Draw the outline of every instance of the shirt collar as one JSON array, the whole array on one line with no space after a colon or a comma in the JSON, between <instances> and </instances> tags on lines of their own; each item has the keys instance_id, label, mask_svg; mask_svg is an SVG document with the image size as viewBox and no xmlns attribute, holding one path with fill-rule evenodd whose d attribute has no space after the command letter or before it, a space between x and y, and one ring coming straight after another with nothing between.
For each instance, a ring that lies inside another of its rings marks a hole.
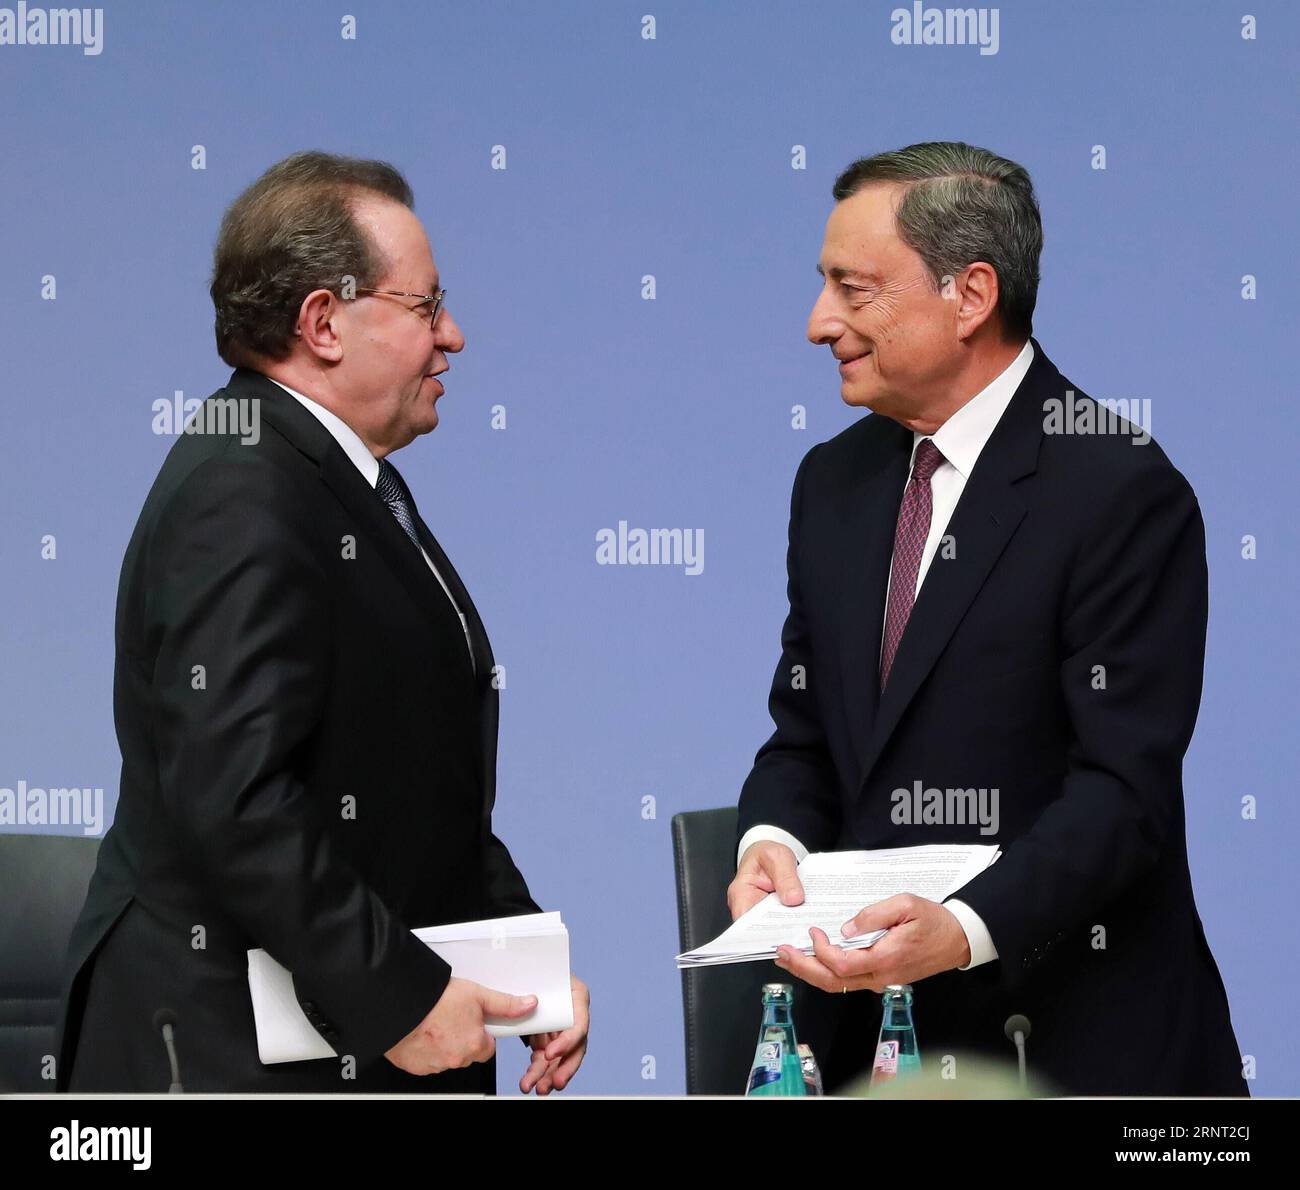
<instances>
[{"instance_id":1,"label":"shirt collar","mask_svg":"<svg viewBox=\"0 0 1300 1190\"><path fill-rule=\"evenodd\" d=\"M930 437L942 455L964 478L968 479L982 450L1032 363L1034 352L1032 342L1027 340L1018 355L994 380L957 410L931 436L914 432L912 457L914 461L916 448L925 437Z\"/></svg>"},{"instance_id":2,"label":"shirt collar","mask_svg":"<svg viewBox=\"0 0 1300 1190\"><path fill-rule=\"evenodd\" d=\"M345 421L319 403L271 377L266 377L298 400L300 404L316 417L335 439L372 488L376 487L380 466L379 462L371 453L363 441Z\"/></svg>"}]
</instances>

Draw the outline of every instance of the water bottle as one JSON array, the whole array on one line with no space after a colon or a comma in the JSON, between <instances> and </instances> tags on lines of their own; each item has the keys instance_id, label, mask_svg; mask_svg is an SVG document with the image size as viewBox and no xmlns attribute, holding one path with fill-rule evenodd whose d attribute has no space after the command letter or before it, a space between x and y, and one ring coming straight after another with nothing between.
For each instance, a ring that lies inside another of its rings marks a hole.
<instances>
[{"instance_id":1,"label":"water bottle","mask_svg":"<svg viewBox=\"0 0 1300 1190\"><path fill-rule=\"evenodd\" d=\"M870 1086L876 1088L920 1071L921 1065L912 1013L913 991L911 985L886 985L882 998L883 1005L882 1022L871 1073Z\"/></svg>"},{"instance_id":2,"label":"water bottle","mask_svg":"<svg viewBox=\"0 0 1300 1190\"><path fill-rule=\"evenodd\" d=\"M750 1096L803 1096L807 1093L802 1064L792 1019L792 986L787 984L765 984L762 990L763 1014L755 1056L748 1081L746 1094Z\"/></svg>"}]
</instances>

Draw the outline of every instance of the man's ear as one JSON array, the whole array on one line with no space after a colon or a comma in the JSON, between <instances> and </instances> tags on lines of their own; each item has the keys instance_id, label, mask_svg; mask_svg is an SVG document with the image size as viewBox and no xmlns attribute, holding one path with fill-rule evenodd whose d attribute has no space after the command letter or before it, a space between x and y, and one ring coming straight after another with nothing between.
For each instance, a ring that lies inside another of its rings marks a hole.
<instances>
[{"instance_id":1,"label":"man's ear","mask_svg":"<svg viewBox=\"0 0 1300 1190\"><path fill-rule=\"evenodd\" d=\"M321 288L313 291L304 298L294 330L295 336L301 339L311 353L323 362L338 363L343 358L342 325L344 314L342 301L328 289Z\"/></svg>"},{"instance_id":2,"label":"man's ear","mask_svg":"<svg viewBox=\"0 0 1300 1190\"><path fill-rule=\"evenodd\" d=\"M958 302L957 315L958 332L963 339L971 337L996 311L1000 289L996 270L988 262L977 261L963 269L964 277L960 274L949 282L952 287L952 299Z\"/></svg>"}]
</instances>

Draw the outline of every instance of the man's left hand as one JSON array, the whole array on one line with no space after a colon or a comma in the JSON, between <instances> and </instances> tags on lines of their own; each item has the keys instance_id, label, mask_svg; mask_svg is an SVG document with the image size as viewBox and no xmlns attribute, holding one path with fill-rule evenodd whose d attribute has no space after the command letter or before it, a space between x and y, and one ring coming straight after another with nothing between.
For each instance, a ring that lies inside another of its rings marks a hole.
<instances>
[{"instance_id":1,"label":"man's left hand","mask_svg":"<svg viewBox=\"0 0 1300 1190\"><path fill-rule=\"evenodd\" d=\"M914 983L929 976L967 964L971 956L965 933L956 917L941 904L910 894L899 894L862 910L842 928L844 940L883 928L890 931L867 949L845 950L834 944L822 930L814 926L810 931L815 953L811 957L790 946L780 946L776 965L823 991L834 993L863 990L881 992L886 985Z\"/></svg>"},{"instance_id":2,"label":"man's left hand","mask_svg":"<svg viewBox=\"0 0 1300 1190\"><path fill-rule=\"evenodd\" d=\"M538 1095L546 1095L553 1089L562 1090L568 1083L582 1062L587 1048L590 998L589 989L576 975L571 975L571 982L574 1016L574 1024L566 1030L535 1034L526 1039L532 1048L532 1062L519 1083L521 1092L528 1094L535 1086Z\"/></svg>"}]
</instances>

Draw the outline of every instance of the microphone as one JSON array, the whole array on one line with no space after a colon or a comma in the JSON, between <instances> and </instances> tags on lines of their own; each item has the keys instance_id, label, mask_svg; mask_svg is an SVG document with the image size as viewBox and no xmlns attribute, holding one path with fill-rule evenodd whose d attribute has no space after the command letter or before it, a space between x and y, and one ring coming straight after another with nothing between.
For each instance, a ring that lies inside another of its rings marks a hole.
<instances>
[{"instance_id":1,"label":"microphone","mask_svg":"<svg viewBox=\"0 0 1300 1190\"><path fill-rule=\"evenodd\" d=\"M1019 1078L1022 1090L1027 1089L1025 1041L1031 1035L1031 1024L1028 1018L1021 1014L1014 1014L1007 1019L1004 1025L1004 1032L1007 1038L1015 1044L1018 1056Z\"/></svg>"},{"instance_id":2,"label":"microphone","mask_svg":"<svg viewBox=\"0 0 1300 1190\"><path fill-rule=\"evenodd\" d=\"M178 1061L174 1041L174 1028L177 1019L175 1013L168 1008L160 1008L153 1014L152 1023L156 1031L161 1031L163 1040L167 1050L171 1076L170 1093L181 1093L183 1089L180 1079Z\"/></svg>"}]
</instances>

